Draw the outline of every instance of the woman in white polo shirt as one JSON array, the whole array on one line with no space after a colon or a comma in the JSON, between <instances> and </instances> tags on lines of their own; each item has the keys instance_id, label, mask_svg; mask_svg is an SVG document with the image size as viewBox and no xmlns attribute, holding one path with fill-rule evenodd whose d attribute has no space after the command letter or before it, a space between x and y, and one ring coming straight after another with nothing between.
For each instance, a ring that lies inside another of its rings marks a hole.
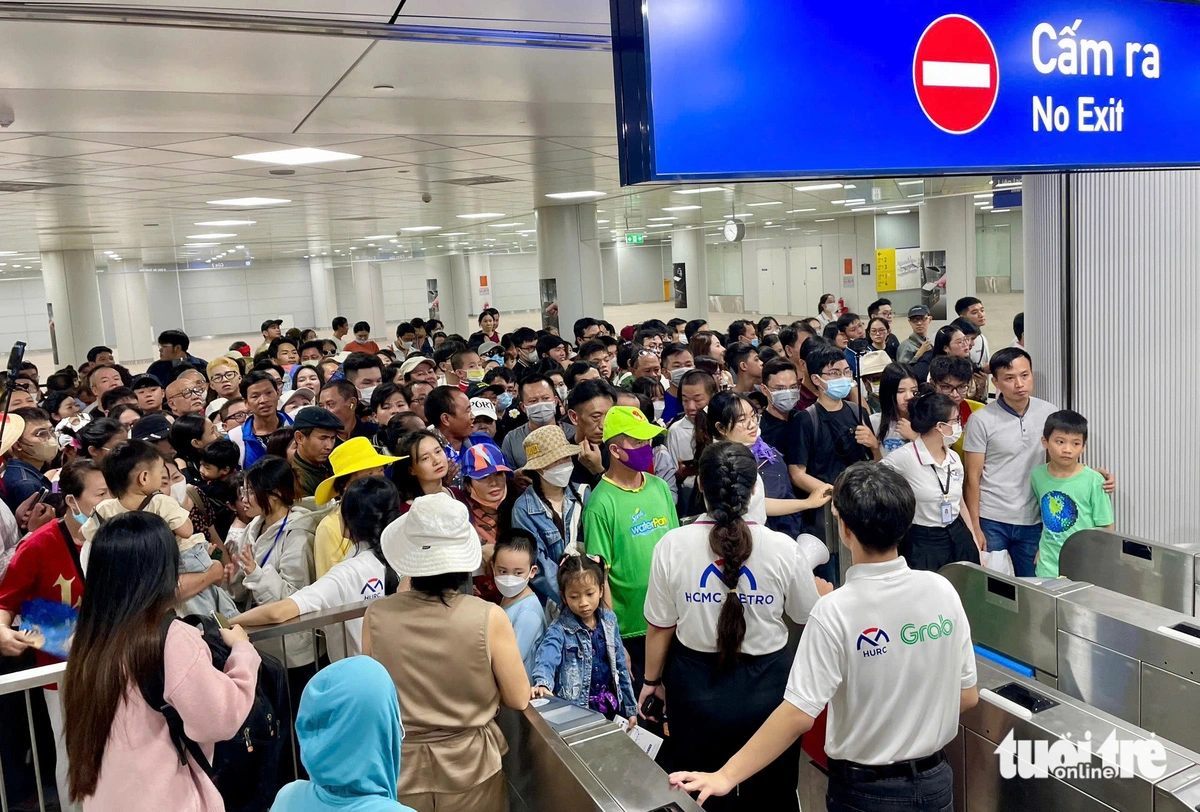
<instances>
[{"instance_id":1,"label":"woman in white polo shirt","mask_svg":"<svg viewBox=\"0 0 1200 812\"><path fill-rule=\"evenodd\" d=\"M883 458L883 463L892 467L908 481L916 498L915 517L900 551L912 569L935 571L950 563L958 561L980 562L979 551L981 546L970 529L973 525L962 497L965 469L958 455L950 447L963 433L958 411L949 396L930 392L914 398L908 405L910 427L920 436Z\"/></svg>"},{"instance_id":2,"label":"woman in white polo shirt","mask_svg":"<svg viewBox=\"0 0 1200 812\"><path fill-rule=\"evenodd\" d=\"M822 593L832 588L813 576L811 566L793 539L745 519L757 479L757 463L751 451L741 443L722 442L708 447L700 456L698 482L709 510L694 523L666 533L654 551L645 608L647 623L645 679L638 707L653 695L669 703L672 740L678 743L679 761L715 769L740 748L780 703L792 661L787 651L788 633L783 614L802 624ZM789 751L744 785L735 797L719 800L711 809L797 809L798 752Z\"/></svg>"}]
</instances>

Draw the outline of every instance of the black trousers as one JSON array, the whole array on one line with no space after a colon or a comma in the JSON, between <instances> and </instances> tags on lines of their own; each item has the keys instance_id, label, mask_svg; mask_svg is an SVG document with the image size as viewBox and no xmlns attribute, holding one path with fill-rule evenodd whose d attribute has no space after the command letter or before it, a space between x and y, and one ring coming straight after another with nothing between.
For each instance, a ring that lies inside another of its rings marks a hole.
<instances>
[{"instance_id":1,"label":"black trousers","mask_svg":"<svg viewBox=\"0 0 1200 812\"><path fill-rule=\"evenodd\" d=\"M969 528L960 516L947 527L929 527L912 525L909 529L901 550L910 568L918 570L937 571L948 564L963 561L980 564L979 552Z\"/></svg>"},{"instance_id":2,"label":"black trousers","mask_svg":"<svg viewBox=\"0 0 1200 812\"><path fill-rule=\"evenodd\" d=\"M694 651L676 643L664 678L673 762L677 768L709 772L717 770L748 741L781 702L793 659L790 647L762 656L741 656L732 668L719 668L717 655ZM800 746L798 740L777 759L757 774L741 784L729 796L709 798L705 805L706 812L740 810L751 812L798 812L797 792Z\"/></svg>"},{"instance_id":3,"label":"black trousers","mask_svg":"<svg viewBox=\"0 0 1200 812\"><path fill-rule=\"evenodd\" d=\"M953 812L953 774L949 762L943 762L938 766L916 775L897 778L888 778L867 782L848 781L831 772L826 800L828 812Z\"/></svg>"}]
</instances>

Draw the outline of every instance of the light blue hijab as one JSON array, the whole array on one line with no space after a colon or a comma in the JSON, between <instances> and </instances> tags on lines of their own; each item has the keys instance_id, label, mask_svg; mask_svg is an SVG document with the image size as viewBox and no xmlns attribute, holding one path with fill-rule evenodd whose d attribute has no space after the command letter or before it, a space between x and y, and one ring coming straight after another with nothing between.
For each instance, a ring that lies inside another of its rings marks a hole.
<instances>
[{"instance_id":1,"label":"light blue hijab","mask_svg":"<svg viewBox=\"0 0 1200 812\"><path fill-rule=\"evenodd\" d=\"M312 780L291 782L280 791L270 812L414 812L397 801L403 733L395 685L386 669L371 657L357 656L341 660L318 672L304 689L295 723L303 763Z\"/></svg>"}]
</instances>

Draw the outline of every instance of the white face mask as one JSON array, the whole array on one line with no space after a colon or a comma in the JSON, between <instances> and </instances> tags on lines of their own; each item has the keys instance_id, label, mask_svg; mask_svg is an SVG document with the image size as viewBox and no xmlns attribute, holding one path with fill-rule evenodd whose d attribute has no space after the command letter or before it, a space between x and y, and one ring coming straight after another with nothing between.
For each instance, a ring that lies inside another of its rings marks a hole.
<instances>
[{"instance_id":1,"label":"white face mask","mask_svg":"<svg viewBox=\"0 0 1200 812\"><path fill-rule=\"evenodd\" d=\"M836 307L836 302L829 302L825 304L824 308L827 313L833 313Z\"/></svg>"},{"instance_id":2,"label":"white face mask","mask_svg":"<svg viewBox=\"0 0 1200 812\"><path fill-rule=\"evenodd\" d=\"M963 431L962 425L953 425L951 434L947 436L943 433L943 439L945 446L950 447L961 438Z\"/></svg>"},{"instance_id":3,"label":"white face mask","mask_svg":"<svg viewBox=\"0 0 1200 812\"><path fill-rule=\"evenodd\" d=\"M565 488L569 483L574 470L574 463L569 459L542 470L541 475L546 482L556 487Z\"/></svg>"},{"instance_id":4,"label":"white face mask","mask_svg":"<svg viewBox=\"0 0 1200 812\"><path fill-rule=\"evenodd\" d=\"M375 389L375 386L371 386L365 388L359 389L360 396L361 401L368 404Z\"/></svg>"},{"instance_id":5,"label":"white face mask","mask_svg":"<svg viewBox=\"0 0 1200 812\"><path fill-rule=\"evenodd\" d=\"M566 402L568 397L569 391L565 385L561 385L554 388L561 402Z\"/></svg>"},{"instance_id":6,"label":"white face mask","mask_svg":"<svg viewBox=\"0 0 1200 812\"><path fill-rule=\"evenodd\" d=\"M661 420L665 411L666 405L665 401L653 401L654 417L655 420Z\"/></svg>"},{"instance_id":7,"label":"white face mask","mask_svg":"<svg viewBox=\"0 0 1200 812\"><path fill-rule=\"evenodd\" d=\"M515 597L524 591L530 579L512 575L496 575L494 581L498 590L504 597L509 598Z\"/></svg>"},{"instance_id":8,"label":"white face mask","mask_svg":"<svg viewBox=\"0 0 1200 812\"><path fill-rule=\"evenodd\" d=\"M171 485L171 497L182 506L187 500L187 481L181 481Z\"/></svg>"},{"instance_id":9,"label":"white face mask","mask_svg":"<svg viewBox=\"0 0 1200 812\"><path fill-rule=\"evenodd\" d=\"M549 402L541 402L527 405L525 409L527 415L532 423L539 425L547 425L554 420L556 413L556 404Z\"/></svg>"}]
</instances>

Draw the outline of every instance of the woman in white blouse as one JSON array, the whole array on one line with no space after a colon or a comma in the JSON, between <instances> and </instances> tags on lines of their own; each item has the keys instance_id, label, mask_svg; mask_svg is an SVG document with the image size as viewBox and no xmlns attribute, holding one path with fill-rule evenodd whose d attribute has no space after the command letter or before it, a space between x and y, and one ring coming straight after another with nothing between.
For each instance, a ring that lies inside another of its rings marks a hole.
<instances>
[{"instance_id":1,"label":"woman in white blouse","mask_svg":"<svg viewBox=\"0 0 1200 812\"><path fill-rule=\"evenodd\" d=\"M745 518L757 480L757 462L751 450L739 442L720 442L708 447L700 456L698 478L708 511L692 524L667 532L654 550L644 611L648 625L644 684L638 705L648 719L646 701L654 695L668 704L673 741L679 742L679 763L704 764L706 769L717 769L747 741L780 703L791 666L785 613L797 623L804 623L820 594L832 588L812 575L812 567L794 540ZM713 800L712 809L748 809L797 810L798 753L793 746L762 772L740 786L737 797Z\"/></svg>"},{"instance_id":2,"label":"woman in white blouse","mask_svg":"<svg viewBox=\"0 0 1200 812\"><path fill-rule=\"evenodd\" d=\"M972 523L962 496L965 471L961 459L950 447L963 433L958 411L949 397L936 393L926 393L915 398L908 404L909 424L918 437L885 457L882 463L896 469L909 483L916 497L916 508L913 523L901 551L911 568L936 571L947 564L959 561L980 562L981 539L975 539L971 529Z\"/></svg>"}]
</instances>

